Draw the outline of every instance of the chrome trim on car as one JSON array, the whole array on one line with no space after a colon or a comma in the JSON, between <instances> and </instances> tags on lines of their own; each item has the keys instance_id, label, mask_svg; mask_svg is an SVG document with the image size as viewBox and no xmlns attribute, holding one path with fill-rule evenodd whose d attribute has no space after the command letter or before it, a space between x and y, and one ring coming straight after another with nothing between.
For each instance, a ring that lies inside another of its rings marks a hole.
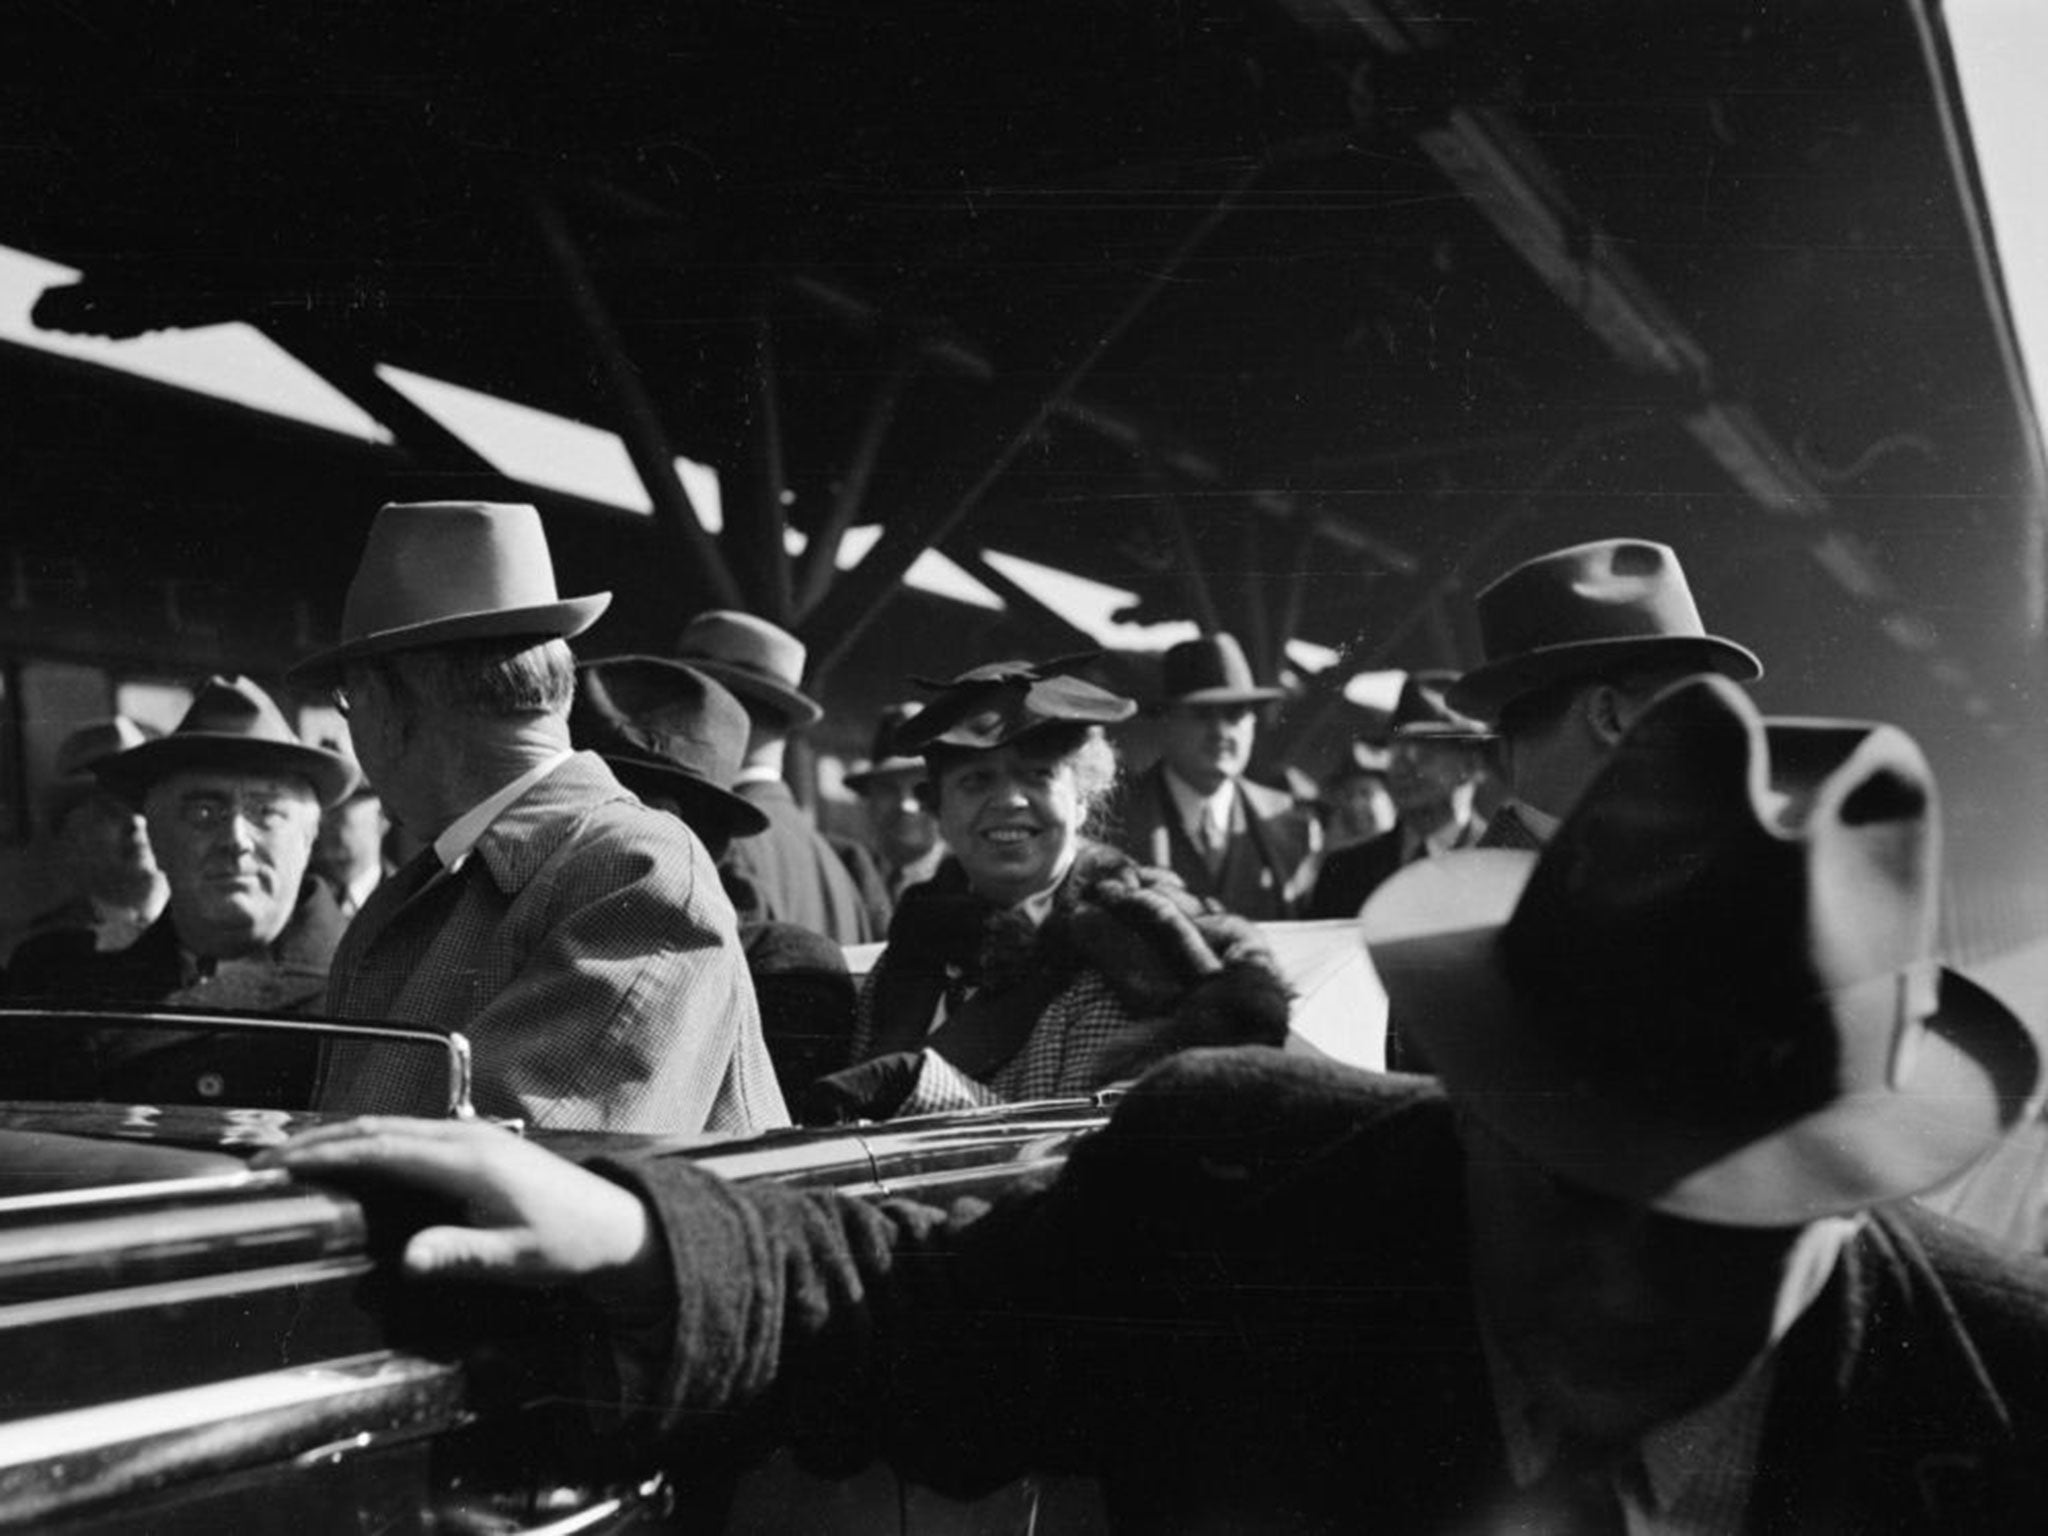
<instances>
[{"instance_id":1,"label":"chrome trim on car","mask_svg":"<svg viewBox=\"0 0 2048 1536\"><path fill-rule=\"evenodd\" d=\"M345 1359L249 1376L109 1404L48 1414L0 1426L0 1523L16 1526L40 1523L194 1479L287 1459L363 1435L412 1437L440 1433L468 1420L462 1371L455 1366L388 1350Z\"/></svg>"}]
</instances>

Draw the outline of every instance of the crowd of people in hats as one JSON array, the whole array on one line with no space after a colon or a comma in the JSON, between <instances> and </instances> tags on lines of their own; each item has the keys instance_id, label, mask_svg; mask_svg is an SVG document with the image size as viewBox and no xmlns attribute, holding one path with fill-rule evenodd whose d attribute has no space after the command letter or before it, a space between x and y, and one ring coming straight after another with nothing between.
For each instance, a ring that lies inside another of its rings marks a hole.
<instances>
[{"instance_id":1,"label":"crowd of people in hats","mask_svg":"<svg viewBox=\"0 0 2048 1536\"><path fill-rule=\"evenodd\" d=\"M1689 1532L2031 1531L2048 1516L2048 1268L2039 1231L1995 1240L1937 1216L1925 1201L2038 1121L2045 1083L2034 1020L1936 956L1940 797L1916 744L1883 724L1764 718L1743 690L1759 659L1706 628L1670 547L1619 537L1537 555L1478 593L1479 664L1407 678L1385 739L1346 753L1321 810L1247 775L1263 714L1278 699L1227 634L1204 635L1163 655L1155 765L1123 776L1117 736L1141 704L1100 684L1087 656L993 661L917 686L848 780L874 835L861 847L817 828L783 781L789 737L818 719L795 637L741 612L695 615L671 655L573 655L607 599L559 596L539 514L529 507L440 502L386 506L372 526L334 644L293 671L346 715L354 757L300 740L248 678L213 678L167 736L116 726L76 739L50 821L94 878L14 953L14 997L319 1012L465 1033L482 1113L555 1129L744 1132L1128 1087L1113 1115L1054 1178L954 1210L723 1181L658 1150L574 1165L489 1123L434 1118L444 1086L360 1042L289 1060L234 1057L199 1028L136 1060L56 1030L10 1042L11 1069L68 1092L300 1103L330 1118L260 1159L305 1178L432 1191L462 1220L413 1232L402 1265L422 1282L570 1286L593 1321L570 1382L610 1432L673 1452L702 1437L777 1444L841 1471L879 1457L944 1491L971 1494L1033 1470L1092 1474L1119 1531ZM1287 1052L1290 997L1262 923L1326 916L1365 946L1387 995L1392 1072ZM363 803L363 778L414 851L361 886L311 875L322 819ZM882 943L856 982L848 947Z\"/></svg>"}]
</instances>

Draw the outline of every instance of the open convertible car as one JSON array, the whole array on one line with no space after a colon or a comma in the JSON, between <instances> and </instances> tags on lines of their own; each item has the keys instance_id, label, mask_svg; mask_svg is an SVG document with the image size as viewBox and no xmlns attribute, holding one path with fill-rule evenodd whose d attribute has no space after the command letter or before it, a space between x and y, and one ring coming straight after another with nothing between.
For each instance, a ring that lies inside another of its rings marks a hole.
<instances>
[{"instance_id":1,"label":"open convertible car","mask_svg":"<svg viewBox=\"0 0 2048 1536\"><path fill-rule=\"evenodd\" d=\"M605 1442L545 1365L577 1326L567 1299L399 1283L392 1255L407 1231L446 1212L308 1186L246 1165L252 1153L307 1125L312 1063L324 1043L357 1040L381 1051L426 1053L447 1084L446 1113L470 1115L468 1045L460 1038L404 1028L199 1013L0 1012L0 1528L53 1533L555 1533L630 1531L991 1533L1101 1530L1091 1485L1033 1479L966 1506L900 1483L883 1467L844 1482L809 1478L788 1459L717 1455L657 1466ZM1113 1095L722 1141L529 1132L572 1159L640 1145L695 1159L734 1180L767 1180L943 1202L985 1196L1052 1169L1107 1115ZM1385 1002L1349 923L1271 924L1269 931L1295 994L1293 1048L1377 1065Z\"/></svg>"},{"instance_id":2,"label":"open convertible car","mask_svg":"<svg viewBox=\"0 0 2048 1536\"><path fill-rule=\"evenodd\" d=\"M245 1166L248 1156L318 1118L288 1108L235 1105L232 1085L197 1078L188 1103L73 1102L7 1097L0 1110L0 1526L51 1533L347 1532L878 1531L1025 1530L1043 1513L1048 1489L1019 1486L970 1508L901 1488L883 1471L844 1484L810 1480L779 1459L758 1467L631 1465L591 1433L576 1408L525 1385L536 1361L569 1325L558 1301L468 1290L456 1294L396 1284L389 1259L394 1234L431 1213L392 1211ZM730 1176L942 1199L983 1194L1058 1162L1106 1113L1105 1103L1080 1100L842 1130L780 1132L743 1140L663 1143ZM88 1029L107 1060L178 1049L195 1035L237 1038L236 1058L282 1061L340 1035L370 1038L380 1050L437 1052L448 1074L450 1114L468 1113L464 1042L405 1030L197 1015L49 1015L0 1012L0 1039ZM535 1135L573 1158L646 1138ZM276 1097L266 1079L249 1096Z\"/></svg>"}]
</instances>

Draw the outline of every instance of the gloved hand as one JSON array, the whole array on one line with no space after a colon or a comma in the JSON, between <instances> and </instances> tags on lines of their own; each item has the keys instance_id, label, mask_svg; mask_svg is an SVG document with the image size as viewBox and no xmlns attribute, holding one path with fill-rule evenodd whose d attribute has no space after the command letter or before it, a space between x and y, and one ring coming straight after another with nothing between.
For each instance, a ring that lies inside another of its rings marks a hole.
<instances>
[{"instance_id":1,"label":"gloved hand","mask_svg":"<svg viewBox=\"0 0 2048 1536\"><path fill-rule=\"evenodd\" d=\"M794 1108L799 1123L816 1126L853 1124L861 1120L885 1120L896 1114L918 1083L925 1054L923 1050L908 1050L881 1055L818 1078L799 1094Z\"/></svg>"}]
</instances>

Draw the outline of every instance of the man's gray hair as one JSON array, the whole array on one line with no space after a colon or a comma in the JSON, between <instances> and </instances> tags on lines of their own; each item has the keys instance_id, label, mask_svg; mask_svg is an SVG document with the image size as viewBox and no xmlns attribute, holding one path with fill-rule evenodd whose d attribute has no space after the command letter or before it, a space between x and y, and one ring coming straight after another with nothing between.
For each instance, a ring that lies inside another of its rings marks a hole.
<instances>
[{"instance_id":1,"label":"man's gray hair","mask_svg":"<svg viewBox=\"0 0 2048 1536\"><path fill-rule=\"evenodd\" d=\"M402 652L374 663L397 685L394 691L414 710L486 718L508 718L544 714L566 716L575 689L574 657L565 640L516 638L469 641Z\"/></svg>"}]
</instances>

